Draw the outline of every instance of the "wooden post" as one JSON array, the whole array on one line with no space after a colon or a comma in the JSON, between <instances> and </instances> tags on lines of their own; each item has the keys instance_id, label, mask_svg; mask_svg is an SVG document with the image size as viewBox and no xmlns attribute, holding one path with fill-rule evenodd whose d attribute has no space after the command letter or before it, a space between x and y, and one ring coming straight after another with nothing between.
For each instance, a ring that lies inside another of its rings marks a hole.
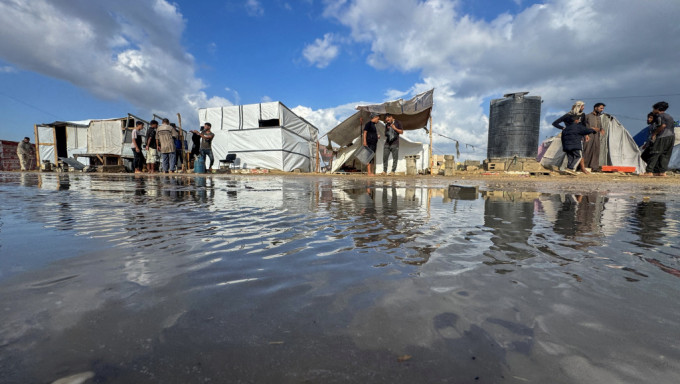
<instances>
[{"instance_id":1,"label":"wooden post","mask_svg":"<svg viewBox=\"0 0 680 384\"><path fill-rule=\"evenodd\" d=\"M35 151L36 159L37 163L36 164L39 171L41 170L40 163L39 142L39 136L37 128L37 124L34 124L35 145Z\"/></svg>"},{"instance_id":2,"label":"wooden post","mask_svg":"<svg viewBox=\"0 0 680 384\"><path fill-rule=\"evenodd\" d=\"M434 161L432 148L433 140L433 133L432 135L433 128L432 121L432 117L430 114L429 121L430 125L429 134L430 143L429 150L430 173L432 175L434 175Z\"/></svg>"},{"instance_id":3,"label":"wooden post","mask_svg":"<svg viewBox=\"0 0 680 384\"><path fill-rule=\"evenodd\" d=\"M316 146L316 163L315 172L318 173L320 172L320 153L319 155L320 147L319 142L317 139Z\"/></svg>"}]
</instances>

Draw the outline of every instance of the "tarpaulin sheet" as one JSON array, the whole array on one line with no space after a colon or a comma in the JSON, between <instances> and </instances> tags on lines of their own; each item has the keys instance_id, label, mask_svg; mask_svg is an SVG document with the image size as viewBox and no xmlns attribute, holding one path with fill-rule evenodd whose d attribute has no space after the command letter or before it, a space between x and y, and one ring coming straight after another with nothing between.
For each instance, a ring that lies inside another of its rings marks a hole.
<instances>
[{"instance_id":1,"label":"tarpaulin sheet","mask_svg":"<svg viewBox=\"0 0 680 384\"><path fill-rule=\"evenodd\" d=\"M330 140L341 146L347 146L351 144L355 138L361 135L363 126L369 119L371 113L377 113L381 114L390 113L394 115L396 119L400 121L404 130L413 130L426 127L430 116L433 103L433 90L428 91L417 95L413 98L406 101L400 99L379 104L359 106L355 107L359 111L348 118L326 134ZM380 117L384 120L384 115Z\"/></svg>"}]
</instances>

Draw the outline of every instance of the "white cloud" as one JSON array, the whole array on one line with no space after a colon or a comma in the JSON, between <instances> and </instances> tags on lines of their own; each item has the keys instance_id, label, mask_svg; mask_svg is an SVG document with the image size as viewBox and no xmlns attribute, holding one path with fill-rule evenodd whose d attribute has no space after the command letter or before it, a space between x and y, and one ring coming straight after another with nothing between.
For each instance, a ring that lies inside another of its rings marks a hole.
<instances>
[{"instance_id":1,"label":"white cloud","mask_svg":"<svg viewBox=\"0 0 680 384\"><path fill-rule=\"evenodd\" d=\"M222 97L209 97L201 90L206 86L195 74L194 59L180 44L186 22L175 5L163 0L123 0L112 2L68 2L6 0L0 3L0 32L4 37L0 42L0 55L3 60L21 68L66 81L83 88L104 99L124 99L139 109L140 116L148 116L154 113L171 116L179 111L183 115L196 116L195 108L219 104L232 104Z\"/></svg>"},{"instance_id":2,"label":"white cloud","mask_svg":"<svg viewBox=\"0 0 680 384\"><path fill-rule=\"evenodd\" d=\"M17 69L11 66L0 66L0 73L16 73L18 72Z\"/></svg>"},{"instance_id":3,"label":"white cloud","mask_svg":"<svg viewBox=\"0 0 680 384\"><path fill-rule=\"evenodd\" d=\"M261 102L265 103L270 102L274 101L273 100L272 98L266 95L261 98Z\"/></svg>"},{"instance_id":4,"label":"white cloud","mask_svg":"<svg viewBox=\"0 0 680 384\"><path fill-rule=\"evenodd\" d=\"M248 14L253 17L260 17L264 15L264 9L260 2L257 0L247 0L245 4L245 7Z\"/></svg>"},{"instance_id":5,"label":"white cloud","mask_svg":"<svg viewBox=\"0 0 680 384\"><path fill-rule=\"evenodd\" d=\"M291 109L294 113L310 122L319 129L319 138L344 120L356 112L355 106L361 104L368 104L366 103L349 103L337 107L314 110L305 106L298 106Z\"/></svg>"},{"instance_id":6,"label":"white cloud","mask_svg":"<svg viewBox=\"0 0 680 384\"><path fill-rule=\"evenodd\" d=\"M339 55L339 49L337 45L333 44L333 35L329 33L324 35L323 39L315 39L314 43L308 45L304 48L303 53L304 58L311 64L319 68L325 68Z\"/></svg>"},{"instance_id":7,"label":"white cloud","mask_svg":"<svg viewBox=\"0 0 680 384\"><path fill-rule=\"evenodd\" d=\"M324 15L346 26L353 42L371 46L367 61L374 68L421 72L424 81L414 86L413 91L435 86L434 131L480 147L486 146L488 104L483 101L509 92L526 91L544 98L543 112L564 110L572 104L571 98L674 93L680 86L680 66L672 64L680 60L680 33L677 28L651 27L644 20L654 20L656 26L671 26L676 24L676 15L680 14L680 2L623 0L552 0L530 6L515 15L503 14L489 22L461 13L457 0L350 0L327 3ZM630 109L632 103L642 104L639 108L646 110L653 101L637 99L607 104L610 111ZM389 22L366 22L366 15L379 15L390 14ZM437 138L438 145L447 146L449 140ZM635 121L622 120L624 124L635 125ZM554 132L546 126L542 133ZM387 91L388 95L396 96L397 92Z\"/></svg>"}]
</instances>

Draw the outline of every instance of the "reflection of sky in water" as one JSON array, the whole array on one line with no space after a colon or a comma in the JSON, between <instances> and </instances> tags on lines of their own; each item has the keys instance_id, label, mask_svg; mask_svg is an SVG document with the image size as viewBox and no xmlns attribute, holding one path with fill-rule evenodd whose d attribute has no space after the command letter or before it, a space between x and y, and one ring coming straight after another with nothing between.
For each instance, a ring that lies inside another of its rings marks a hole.
<instances>
[{"instance_id":1,"label":"reflection of sky in water","mask_svg":"<svg viewBox=\"0 0 680 384\"><path fill-rule=\"evenodd\" d=\"M273 177L232 178L0 174L0 308L4 308L0 339L0 369L0 382L46 382L80 372L94 372L100 382L195 382L203 379L266 382L404 382L443 381L455 376L463 382L678 382L680 348L677 338L680 265L678 261L678 204L672 197L638 198L616 193L555 194L515 191L473 191L433 187L424 182L412 186L396 180L384 181ZM405 362L396 362L403 355L413 356Z\"/></svg>"}]
</instances>

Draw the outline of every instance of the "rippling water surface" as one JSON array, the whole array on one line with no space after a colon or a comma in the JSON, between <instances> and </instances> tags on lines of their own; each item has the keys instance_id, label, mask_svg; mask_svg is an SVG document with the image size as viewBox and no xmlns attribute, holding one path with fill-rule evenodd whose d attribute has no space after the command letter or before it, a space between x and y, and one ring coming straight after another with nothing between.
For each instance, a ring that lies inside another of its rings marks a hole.
<instances>
[{"instance_id":1,"label":"rippling water surface","mask_svg":"<svg viewBox=\"0 0 680 384\"><path fill-rule=\"evenodd\" d=\"M486 190L470 193L414 181L274 177L232 178L107 176L0 173L0 383L46 383L75 374L97 383L601 383L680 383L680 248L680 195L634 196L616 193L575 195Z\"/></svg>"}]
</instances>

